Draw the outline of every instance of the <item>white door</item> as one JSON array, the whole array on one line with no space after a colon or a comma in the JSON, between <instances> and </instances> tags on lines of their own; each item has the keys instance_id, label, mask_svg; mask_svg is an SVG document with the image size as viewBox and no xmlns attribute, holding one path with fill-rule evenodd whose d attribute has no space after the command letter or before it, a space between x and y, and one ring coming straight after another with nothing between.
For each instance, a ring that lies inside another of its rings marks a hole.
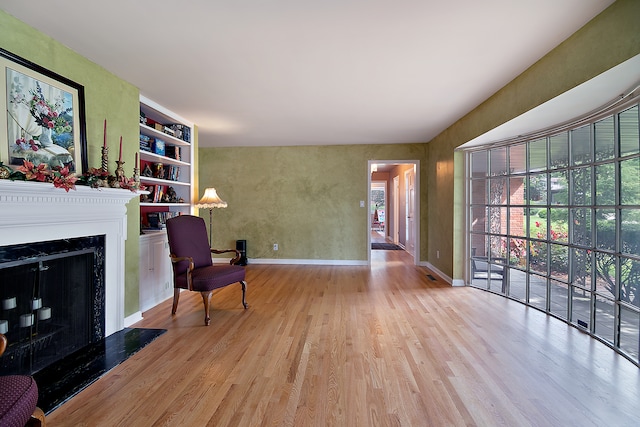
<instances>
[{"instance_id":1,"label":"white door","mask_svg":"<svg viewBox=\"0 0 640 427\"><path fill-rule=\"evenodd\" d=\"M415 255L415 169L411 168L405 172L406 205L406 209L405 211L407 215L406 222L406 237L405 235L406 243L406 249L411 255Z\"/></svg>"}]
</instances>

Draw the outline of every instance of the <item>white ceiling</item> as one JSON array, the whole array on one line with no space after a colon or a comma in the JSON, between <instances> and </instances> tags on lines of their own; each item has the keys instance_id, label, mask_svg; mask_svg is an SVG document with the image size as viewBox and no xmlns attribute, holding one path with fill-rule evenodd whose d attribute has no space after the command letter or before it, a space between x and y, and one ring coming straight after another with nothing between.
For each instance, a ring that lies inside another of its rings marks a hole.
<instances>
[{"instance_id":1,"label":"white ceiling","mask_svg":"<svg viewBox=\"0 0 640 427\"><path fill-rule=\"evenodd\" d=\"M610 5L614 0L407 0L401 1L379 0L115 0L100 2L81 0L0 0L1 9L57 40L140 89L141 93L199 125L200 146L224 146L360 144L427 142L462 117Z\"/></svg>"}]
</instances>

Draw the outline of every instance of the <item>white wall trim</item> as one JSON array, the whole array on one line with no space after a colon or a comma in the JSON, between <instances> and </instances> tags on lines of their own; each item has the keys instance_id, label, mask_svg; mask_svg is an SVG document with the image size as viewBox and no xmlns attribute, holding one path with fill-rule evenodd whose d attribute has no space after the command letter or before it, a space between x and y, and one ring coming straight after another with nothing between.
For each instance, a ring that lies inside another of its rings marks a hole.
<instances>
[{"instance_id":1,"label":"white wall trim","mask_svg":"<svg viewBox=\"0 0 640 427\"><path fill-rule=\"evenodd\" d=\"M453 286L461 286L455 282L457 282L457 280L454 281L452 278L445 274L434 266L429 262L424 262L426 263L421 263L420 265L425 267L432 271L442 278L445 281L449 284Z\"/></svg>"},{"instance_id":2,"label":"white wall trim","mask_svg":"<svg viewBox=\"0 0 640 427\"><path fill-rule=\"evenodd\" d=\"M124 318L124 326L125 328L130 326L134 324L139 321L143 320L142 311L138 311Z\"/></svg>"},{"instance_id":3,"label":"white wall trim","mask_svg":"<svg viewBox=\"0 0 640 427\"><path fill-rule=\"evenodd\" d=\"M364 266L368 265L367 260L328 260L306 259L287 259L249 258L248 260L248 264L261 264L284 265L319 265L352 266ZM230 261L225 258L214 258L213 263L227 263Z\"/></svg>"}]
</instances>

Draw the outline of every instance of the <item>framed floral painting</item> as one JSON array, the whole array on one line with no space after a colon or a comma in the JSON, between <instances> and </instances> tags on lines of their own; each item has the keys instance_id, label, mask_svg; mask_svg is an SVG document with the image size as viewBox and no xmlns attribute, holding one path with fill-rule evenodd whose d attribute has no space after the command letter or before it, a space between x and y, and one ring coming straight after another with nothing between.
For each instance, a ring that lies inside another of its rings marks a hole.
<instances>
[{"instance_id":1,"label":"framed floral painting","mask_svg":"<svg viewBox=\"0 0 640 427\"><path fill-rule=\"evenodd\" d=\"M80 175L87 170L85 110L84 112L84 87L62 76L0 48L0 75L4 84L0 84L0 105L5 112L0 119L0 161L13 169L23 166L25 160L36 166L43 164L50 169L68 168L69 173Z\"/></svg>"}]
</instances>

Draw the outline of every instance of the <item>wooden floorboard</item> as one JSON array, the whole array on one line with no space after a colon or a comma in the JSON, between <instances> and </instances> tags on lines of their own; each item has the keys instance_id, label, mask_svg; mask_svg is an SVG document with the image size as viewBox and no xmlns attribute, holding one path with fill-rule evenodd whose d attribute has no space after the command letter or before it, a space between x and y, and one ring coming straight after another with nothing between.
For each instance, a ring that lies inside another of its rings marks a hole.
<instances>
[{"instance_id":1,"label":"wooden floorboard","mask_svg":"<svg viewBox=\"0 0 640 427\"><path fill-rule=\"evenodd\" d=\"M242 309L240 285L214 292L210 327L203 326L202 300L198 294L182 293L177 315L172 318L170 300L143 314L145 319L133 327L166 328L167 332L46 417L50 426L625 426L640 425L640 369L607 347L574 328L516 302L470 287L453 288L441 281L428 279L429 270L414 266L405 251L372 251L372 266L248 265L247 270L249 310Z\"/></svg>"}]
</instances>

